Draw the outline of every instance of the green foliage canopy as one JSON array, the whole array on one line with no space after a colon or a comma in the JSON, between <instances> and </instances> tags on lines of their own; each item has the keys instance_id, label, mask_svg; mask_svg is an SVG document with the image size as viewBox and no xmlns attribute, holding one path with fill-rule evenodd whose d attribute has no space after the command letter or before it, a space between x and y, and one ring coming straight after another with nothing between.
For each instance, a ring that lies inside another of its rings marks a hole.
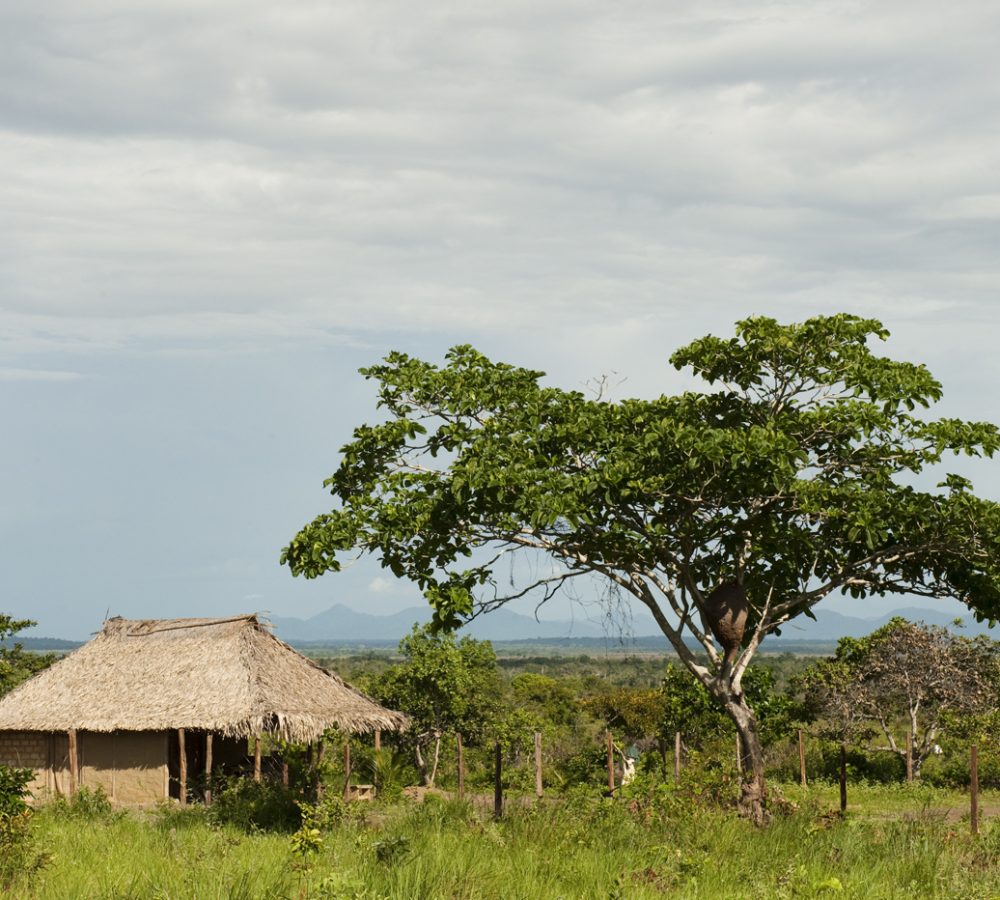
<instances>
[{"instance_id":1,"label":"green foliage canopy","mask_svg":"<svg viewBox=\"0 0 1000 900\"><path fill-rule=\"evenodd\" d=\"M406 712L414 720L411 730L416 736L459 732L473 742L481 735L496 713L502 692L496 657L491 644L468 637L457 639L453 634L433 633L426 627L415 627L399 644L403 660L372 680L368 689L384 704Z\"/></svg>"},{"instance_id":2,"label":"green foliage canopy","mask_svg":"<svg viewBox=\"0 0 1000 900\"><path fill-rule=\"evenodd\" d=\"M313 577L338 569L346 553L373 553L396 575L417 582L434 608L436 625L449 627L533 590L541 603L574 579L589 575L645 604L691 672L738 697L742 674L764 636L834 592L862 595L893 593L959 598L984 618L1000 617L1000 506L973 494L968 480L949 473L935 491L914 487L914 477L952 453L993 456L1000 443L995 425L916 415L941 396L941 386L922 365L876 356L869 343L889 337L881 322L837 314L786 326L763 316L740 321L734 338L704 337L675 352L670 361L706 379L706 391L615 402L545 385L542 373L491 361L467 345L452 349L441 367L396 352L362 372L377 383L384 422L357 427L336 471L327 481L337 506L301 529L281 554L293 573ZM730 671L713 641L704 610L708 591L727 580L744 584L750 601L750 616L743 652ZM548 556L553 565L505 565L504 558L526 553ZM682 638L687 633L702 645L710 663L700 664Z\"/></svg>"},{"instance_id":3,"label":"green foliage canopy","mask_svg":"<svg viewBox=\"0 0 1000 900\"><path fill-rule=\"evenodd\" d=\"M15 620L10 615L0 614L0 641L5 646L0 646L0 696L4 695L26 679L50 665L55 659L55 654L39 654L24 650L23 646L17 642L10 645L10 641L19 631L37 624L29 620Z\"/></svg>"}]
</instances>

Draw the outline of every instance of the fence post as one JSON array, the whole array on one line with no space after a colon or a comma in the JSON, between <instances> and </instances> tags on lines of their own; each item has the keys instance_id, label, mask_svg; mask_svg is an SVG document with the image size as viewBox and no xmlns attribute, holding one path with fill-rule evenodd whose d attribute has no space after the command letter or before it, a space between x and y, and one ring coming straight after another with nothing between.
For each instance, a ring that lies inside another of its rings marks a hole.
<instances>
[{"instance_id":1,"label":"fence post","mask_svg":"<svg viewBox=\"0 0 1000 900\"><path fill-rule=\"evenodd\" d=\"M495 743L494 753L495 757L494 762L494 817L498 820L502 818L503 812L502 768L502 754L500 741Z\"/></svg>"},{"instance_id":2,"label":"fence post","mask_svg":"<svg viewBox=\"0 0 1000 900\"><path fill-rule=\"evenodd\" d=\"M325 749L325 737L321 736L316 746L315 761L315 792L317 800L322 800L325 793L325 786L322 776L322 766Z\"/></svg>"},{"instance_id":3,"label":"fence post","mask_svg":"<svg viewBox=\"0 0 1000 900\"><path fill-rule=\"evenodd\" d=\"M543 794L542 752L542 738L541 733L535 732L534 736L535 764L535 789L536 797L541 798Z\"/></svg>"},{"instance_id":4,"label":"fence post","mask_svg":"<svg viewBox=\"0 0 1000 900\"><path fill-rule=\"evenodd\" d=\"M970 791L971 799L970 820L971 832L975 835L979 834L978 807L979 779L978 776L978 748L974 744L970 749Z\"/></svg>"},{"instance_id":5,"label":"fence post","mask_svg":"<svg viewBox=\"0 0 1000 900\"><path fill-rule=\"evenodd\" d=\"M681 731L675 732L674 761L674 766L675 784L679 784L680 780L681 764L681 746L682 748Z\"/></svg>"},{"instance_id":6,"label":"fence post","mask_svg":"<svg viewBox=\"0 0 1000 900\"><path fill-rule=\"evenodd\" d=\"M840 808L842 813L846 812L847 804L847 779L846 756L846 742L842 742L840 749L840 771L839 775L840 783Z\"/></svg>"},{"instance_id":7,"label":"fence post","mask_svg":"<svg viewBox=\"0 0 1000 900\"><path fill-rule=\"evenodd\" d=\"M808 784L807 783L805 757L804 738L802 729L798 729L798 744L800 768L800 777L801 785L804 789Z\"/></svg>"},{"instance_id":8,"label":"fence post","mask_svg":"<svg viewBox=\"0 0 1000 900\"><path fill-rule=\"evenodd\" d=\"M613 794L615 787L614 767L613 746L613 739L610 730L606 730L606 756L608 780L608 790Z\"/></svg>"},{"instance_id":9,"label":"fence post","mask_svg":"<svg viewBox=\"0 0 1000 900\"><path fill-rule=\"evenodd\" d=\"M464 799L465 787L465 775L463 739L461 733L456 734L457 748L458 787L458 799Z\"/></svg>"},{"instance_id":10,"label":"fence post","mask_svg":"<svg viewBox=\"0 0 1000 900\"><path fill-rule=\"evenodd\" d=\"M349 801L351 797L350 785L352 772L351 767L351 754L349 737L345 739L343 754L344 764L344 781L343 796L345 801Z\"/></svg>"},{"instance_id":11,"label":"fence post","mask_svg":"<svg viewBox=\"0 0 1000 900\"><path fill-rule=\"evenodd\" d=\"M913 782L913 731L910 727L907 731L906 748L906 754L905 758L906 764L906 778L907 782Z\"/></svg>"}]
</instances>

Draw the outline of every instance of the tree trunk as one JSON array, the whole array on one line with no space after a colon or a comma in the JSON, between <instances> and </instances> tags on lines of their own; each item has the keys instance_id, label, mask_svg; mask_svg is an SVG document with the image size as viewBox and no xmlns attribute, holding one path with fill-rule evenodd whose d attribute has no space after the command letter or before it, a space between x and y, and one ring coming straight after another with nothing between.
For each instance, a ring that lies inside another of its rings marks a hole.
<instances>
[{"instance_id":1,"label":"tree trunk","mask_svg":"<svg viewBox=\"0 0 1000 900\"><path fill-rule=\"evenodd\" d=\"M414 742L416 764L421 778L421 785L425 787L429 786L429 774L426 762L421 751L421 746L419 740Z\"/></svg>"},{"instance_id":2,"label":"tree trunk","mask_svg":"<svg viewBox=\"0 0 1000 900\"><path fill-rule=\"evenodd\" d=\"M435 732L435 745L433 761L431 772L428 780L426 786L430 788L434 788L434 785L439 764L441 741L441 732Z\"/></svg>"},{"instance_id":3,"label":"tree trunk","mask_svg":"<svg viewBox=\"0 0 1000 900\"><path fill-rule=\"evenodd\" d=\"M743 747L741 789L738 805L739 812L760 828L769 823L771 816L766 804L767 798L764 776L764 754L755 716L742 695L729 694L723 704L726 712L734 722L741 738Z\"/></svg>"}]
</instances>

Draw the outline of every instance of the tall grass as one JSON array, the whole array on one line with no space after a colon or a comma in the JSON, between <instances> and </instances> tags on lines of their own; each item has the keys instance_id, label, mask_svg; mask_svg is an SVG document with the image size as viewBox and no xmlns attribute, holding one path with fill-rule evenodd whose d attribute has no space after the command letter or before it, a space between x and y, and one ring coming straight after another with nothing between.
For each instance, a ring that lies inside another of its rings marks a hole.
<instances>
[{"instance_id":1,"label":"tall grass","mask_svg":"<svg viewBox=\"0 0 1000 900\"><path fill-rule=\"evenodd\" d=\"M573 795L536 806L512 807L502 823L493 821L467 804L435 798L421 805L375 806L332 822L315 842L298 842L286 833L250 832L210 822L199 810L123 816L98 813L86 821L54 808L41 810L34 819L39 840L53 855L48 865L14 894L26 898L247 898L365 898L503 900L558 898L788 898L833 896L867 898L983 898L1000 896L1000 826L987 821L983 835L973 839L966 824L946 817L938 803L958 809L963 797L900 791L888 798L884 789L852 788L853 811L844 819L830 812L831 789L820 786L785 789L799 808L777 817L769 829L757 830L727 812L665 790L614 800Z\"/></svg>"}]
</instances>

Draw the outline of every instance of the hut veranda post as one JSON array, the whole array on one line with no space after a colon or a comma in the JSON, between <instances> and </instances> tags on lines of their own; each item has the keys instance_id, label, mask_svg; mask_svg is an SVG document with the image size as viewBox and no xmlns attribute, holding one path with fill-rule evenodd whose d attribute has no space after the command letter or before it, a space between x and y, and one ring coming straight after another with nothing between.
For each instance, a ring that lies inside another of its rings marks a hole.
<instances>
[{"instance_id":1,"label":"hut veranda post","mask_svg":"<svg viewBox=\"0 0 1000 900\"><path fill-rule=\"evenodd\" d=\"M255 614L220 619L108 620L94 639L19 686L0 701L0 764L35 769L31 791L39 798L58 793L69 794L79 786L100 787L118 805L149 805L170 797L183 798L187 780L217 768L236 765L247 757L248 742L265 735L292 742L318 741L333 725L346 732L396 731L407 726L406 716L381 706L275 637Z\"/></svg>"},{"instance_id":2,"label":"hut veranda post","mask_svg":"<svg viewBox=\"0 0 1000 900\"><path fill-rule=\"evenodd\" d=\"M671 363L706 380L706 390L615 402L547 386L541 372L493 362L467 345L453 348L441 367L397 352L361 373L377 383L382 422L358 427L327 484L336 504L296 534L281 556L294 574L313 577L338 569L345 554L372 553L398 577L409 578L425 592L438 626L451 627L528 594L543 603L579 579L595 579L607 597L627 598L646 607L683 663L733 721L745 747L741 809L760 824L767 820L763 752L754 711L747 702L741 680L763 639L829 595L909 594L960 599L984 619L1000 617L1000 506L974 495L969 480L940 467L949 455L992 456L1000 444L994 424L918 415L941 397L942 387L924 366L874 355L870 345L889 336L877 320L841 314L785 325L763 316L740 321L733 338L706 336L673 353Z\"/></svg>"}]
</instances>

